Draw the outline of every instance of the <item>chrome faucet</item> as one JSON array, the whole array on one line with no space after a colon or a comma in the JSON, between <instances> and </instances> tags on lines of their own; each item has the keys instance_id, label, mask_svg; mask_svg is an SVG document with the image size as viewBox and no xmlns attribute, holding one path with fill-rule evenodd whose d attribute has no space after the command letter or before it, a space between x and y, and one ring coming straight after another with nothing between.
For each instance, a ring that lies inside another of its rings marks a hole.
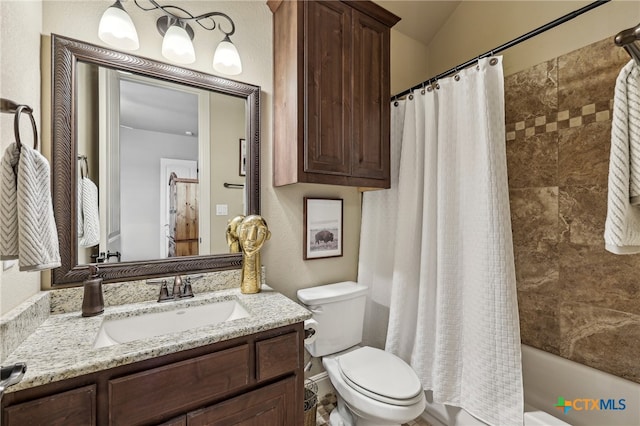
<instances>
[{"instance_id":1,"label":"chrome faucet","mask_svg":"<svg viewBox=\"0 0 640 426\"><path fill-rule=\"evenodd\" d=\"M146 280L148 284L161 284L158 302L162 302L181 299L184 298L194 297L191 282L201 278L203 276L189 277L182 279L179 275L175 275L173 282L173 287L170 295L167 281L167 279Z\"/></svg>"}]
</instances>

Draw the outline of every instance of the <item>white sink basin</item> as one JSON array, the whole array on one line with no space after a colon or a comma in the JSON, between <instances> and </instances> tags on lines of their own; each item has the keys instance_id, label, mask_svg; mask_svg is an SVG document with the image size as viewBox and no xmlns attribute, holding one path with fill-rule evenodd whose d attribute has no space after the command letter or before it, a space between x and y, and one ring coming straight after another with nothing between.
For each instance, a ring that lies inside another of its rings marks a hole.
<instances>
[{"instance_id":1,"label":"white sink basin","mask_svg":"<svg viewBox=\"0 0 640 426\"><path fill-rule=\"evenodd\" d=\"M121 318L105 319L102 324L94 343L94 348L98 348L182 331L187 332L198 327L213 325L238 319L248 317L249 313L235 300L222 300L201 305L182 307L164 311L145 313L134 316Z\"/></svg>"}]
</instances>

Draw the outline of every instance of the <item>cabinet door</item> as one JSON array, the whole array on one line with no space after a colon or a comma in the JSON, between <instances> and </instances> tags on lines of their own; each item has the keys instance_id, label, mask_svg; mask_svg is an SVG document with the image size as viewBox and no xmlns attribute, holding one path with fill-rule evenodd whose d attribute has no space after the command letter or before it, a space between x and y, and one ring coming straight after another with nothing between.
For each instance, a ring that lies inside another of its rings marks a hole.
<instances>
[{"instance_id":1,"label":"cabinet door","mask_svg":"<svg viewBox=\"0 0 640 426\"><path fill-rule=\"evenodd\" d=\"M351 73L351 19L352 9L343 3L335 1L319 1L317 2L304 2L305 12L305 31L304 42L306 82L305 138L304 171L310 173L334 174L348 176L351 171Z\"/></svg>"},{"instance_id":2,"label":"cabinet door","mask_svg":"<svg viewBox=\"0 0 640 426\"><path fill-rule=\"evenodd\" d=\"M353 129L352 176L390 181L390 153L389 148L390 124L389 49L389 28L375 19L354 10L353 15Z\"/></svg>"},{"instance_id":3,"label":"cabinet door","mask_svg":"<svg viewBox=\"0 0 640 426\"><path fill-rule=\"evenodd\" d=\"M296 425L296 419L295 376L240 396L216 405L187 414L187 426L229 426L233 425L246 426L275 426Z\"/></svg>"},{"instance_id":4,"label":"cabinet door","mask_svg":"<svg viewBox=\"0 0 640 426\"><path fill-rule=\"evenodd\" d=\"M285 375L291 373L300 368L302 344L300 336L298 332L292 332L287 334L256 342L256 377L258 381L262 381Z\"/></svg>"},{"instance_id":5,"label":"cabinet door","mask_svg":"<svg viewBox=\"0 0 640 426\"><path fill-rule=\"evenodd\" d=\"M82 425L91 426L96 424L96 386L92 385L77 389L48 396L31 401L7 407L3 410L2 417L5 426L35 426L46 425L51 426Z\"/></svg>"}]
</instances>

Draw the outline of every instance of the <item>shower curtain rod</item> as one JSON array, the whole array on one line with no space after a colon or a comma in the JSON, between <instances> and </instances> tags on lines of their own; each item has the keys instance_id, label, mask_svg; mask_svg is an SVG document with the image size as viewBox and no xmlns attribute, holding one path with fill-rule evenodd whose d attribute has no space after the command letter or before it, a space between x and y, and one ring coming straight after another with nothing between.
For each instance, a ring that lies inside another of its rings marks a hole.
<instances>
[{"instance_id":1,"label":"shower curtain rod","mask_svg":"<svg viewBox=\"0 0 640 426\"><path fill-rule=\"evenodd\" d=\"M573 19L584 13L611 1L612 0L598 0L554 20L514 39L461 64L426 80L398 94L392 96L391 100L395 100L401 97L409 94L414 90L424 87L440 79L455 73L477 62L482 58L494 55L536 36Z\"/></svg>"}]
</instances>

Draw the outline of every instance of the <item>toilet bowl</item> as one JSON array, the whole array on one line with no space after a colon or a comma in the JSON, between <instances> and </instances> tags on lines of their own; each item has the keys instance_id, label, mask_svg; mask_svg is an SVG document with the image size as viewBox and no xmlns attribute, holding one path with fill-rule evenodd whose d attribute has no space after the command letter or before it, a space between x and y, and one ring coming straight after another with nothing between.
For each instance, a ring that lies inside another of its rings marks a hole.
<instances>
[{"instance_id":1,"label":"toilet bowl","mask_svg":"<svg viewBox=\"0 0 640 426\"><path fill-rule=\"evenodd\" d=\"M306 348L313 357L322 357L322 361L329 378L337 393L338 405L332 412L330 418L331 426L393 426L402 424L414 419L421 415L426 405L426 398L419 379L410 366L397 356L379 349L361 345L365 300L367 287L353 282L344 282L299 290L297 294L298 298L313 314L313 319L317 322L315 340L311 343L305 343Z\"/></svg>"},{"instance_id":2,"label":"toilet bowl","mask_svg":"<svg viewBox=\"0 0 640 426\"><path fill-rule=\"evenodd\" d=\"M426 399L421 384L412 369L399 358L382 350L364 346L342 354L323 357L323 364L337 393L338 399L338 410L331 415L331 426L362 426L399 425L419 417L426 407ZM340 407L341 402L346 407Z\"/></svg>"}]
</instances>

